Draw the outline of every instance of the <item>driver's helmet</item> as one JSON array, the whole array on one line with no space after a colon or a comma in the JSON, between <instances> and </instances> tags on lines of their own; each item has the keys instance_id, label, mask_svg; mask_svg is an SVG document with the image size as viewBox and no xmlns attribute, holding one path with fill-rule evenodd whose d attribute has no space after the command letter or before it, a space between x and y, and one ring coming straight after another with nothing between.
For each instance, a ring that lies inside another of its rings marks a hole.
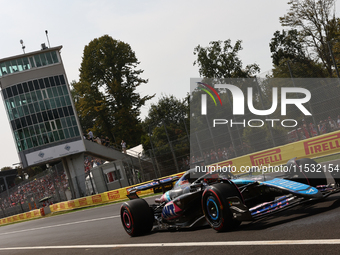
<instances>
[{"instance_id":1,"label":"driver's helmet","mask_svg":"<svg viewBox=\"0 0 340 255\"><path fill-rule=\"evenodd\" d=\"M189 171L185 172L177 182L175 183L174 188L178 188L181 187L185 185L185 186L190 185L189 181L190 177L190 172L189 174L190 169Z\"/></svg>"},{"instance_id":2,"label":"driver's helmet","mask_svg":"<svg viewBox=\"0 0 340 255\"><path fill-rule=\"evenodd\" d=\"M174 188L183 187L181 188L188 186L200 177L206 173L201 173L196 171L196 169L191 169L189 170L183 174L181 178L177 181L174 187Z\"/></svg>"}]
</instances>

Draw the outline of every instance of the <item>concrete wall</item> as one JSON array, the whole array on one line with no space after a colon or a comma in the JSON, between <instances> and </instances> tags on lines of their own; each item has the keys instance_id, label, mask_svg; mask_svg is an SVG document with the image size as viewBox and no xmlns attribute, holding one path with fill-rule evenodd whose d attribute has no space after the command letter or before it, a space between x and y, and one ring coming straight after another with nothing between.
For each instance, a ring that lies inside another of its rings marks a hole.
<instances>
[{"instance_id":1,"label":"concrete wall","mask_svg":"<svg viewBox=\"0 0 340 255\"><path fill-rule=\"evenodd\" d=\"M110 190L119 189L119 188L129 186L129 184L124 166L123 161L119 160L112 162L106 164L100 165L91 169L92 174L93 176L93 180L97 189L97 193L102 193ZM107 174L111 172L114 172L119 170L121 178L113 181L114 182L109 182L109 180L107 176Z\"/></svg>"},{"instance_id":2,"label":"concrete wall","mask_svg":"<svg viewBox=\"0 0 340 255\"><path fill-rule=\"evenodd\" d=\"M81 153L69 156L63 158L63 166L67 174L70 188L72 193L72 198L78 198L84 196L86 196L85 175L84 168L84 153Z\"/></svg>"}]
</instances>

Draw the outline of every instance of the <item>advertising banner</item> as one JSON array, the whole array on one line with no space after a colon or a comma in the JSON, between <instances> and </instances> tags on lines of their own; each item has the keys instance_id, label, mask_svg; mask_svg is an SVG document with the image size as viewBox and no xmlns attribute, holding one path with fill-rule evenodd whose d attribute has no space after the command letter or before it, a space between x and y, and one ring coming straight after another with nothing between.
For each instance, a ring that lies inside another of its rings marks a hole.
<instances>
[{"instance_id":1,"label":"advertising banner","mask_svg":"<svg viewBox=\"0 0 340 255\"><path fill-rule=\"evenodd\" d=\"M85 147L83 142L82 140L78 140L78 141L71 142L60 145L58 145L44 149L26 154L26 158L27 160L28 166L33 165L47 161L54 159L60 158L69 155L79 153L85 151Z\"/></svg>"}]
</instances>

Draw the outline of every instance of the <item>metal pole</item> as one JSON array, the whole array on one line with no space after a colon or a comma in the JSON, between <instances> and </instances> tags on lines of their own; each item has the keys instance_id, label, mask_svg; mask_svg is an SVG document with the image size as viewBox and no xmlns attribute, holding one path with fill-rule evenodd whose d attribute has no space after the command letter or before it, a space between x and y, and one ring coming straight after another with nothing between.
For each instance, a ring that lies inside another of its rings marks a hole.
<instances>
[{"instance_id":1,"label":"metal pole","mask_svg":"<svg viewBox=\"0 0 340 255\"><path fill-rule=\"evenodd\" d=\"M331 47L330 42L327 42L327 43L329 50L332 60L334 66L336 71L337 77L340 78L340 77L337 65L334 58L333 52Z\"/></svg>"},{"instance_id":2,"label":"metal pole","mask_svg":"<svg viewBox=\"0 0 340 255\"><path fill-rule=\"evenodd\" d=\"M57 169L57 175L59 182L59 191L62 191L64 196L65 200L67 200L66 194L65 193L64 186L63 186L61 178L58 172L59 172ZM61 170L64 172L64 169ZM61 202L60 200L59 202Z\"/></svg>"},{"instance_id":3,"label":"metal pole","mask_svg":"<svg viewBox=\"0 0 340 255\"><path fill-rule=\"evenodd\" d=\"M142 176L141 180L142 178L141 182L143 182L143 181L145 178L144 174L145 176L144 170L142 166L142 164L140 156L141 152L138 153L138 157L140 168L140 170L142 174Z\"/></svg>"},{"instance_id":4,"label":"metal pole","mask_svg":"<svg viewBox=\"0 0 340 255\"><path fill-rule=\"evenodd\" d=\"M227 125L228 132L231 140L231 143L233 147L234 153L234 157L237 157L238 155L236 146L231 130L229 125ZM232 105L229 93L229 91L226 91L227 96L230 108L231 109L232 109ZM240 143L242 142L239 131L238 126L236 126L236 128L238 135ZM234 118L233 119L234 115L232 118L233 120ZM236 117L235 119L236 120Z\"/></svg>"},{"instance_id":5,"label":"metal pole","mask_svg":"<svg viewBox=\"0 0 340 255\"><path fill-rule=\"evenodd\" d=\"M151 158L154 171L155 174L155 178L157 178L157 171L155 167L155 161L154 163L155 160L153 156L153 154L152 150L149 149Z\"/></svg>"},{"instance_id":6,"label":"metal pole","mask_svg":"<svg viewBox=\"0 0 340 255\"><path fill-rule=\"evenodd\" d=\"M75 189L73 181L69 170L68 165L66 158L62 158L63 167L65 171L68 178L68 183L71 191L72 199L76 199L77 198ZM65 195L66 197L66 194Z\"/></svg>"},{"instance_id":7,"label":"metal pole","mask_svg":"<svg viewBox=\"0 0 340 255\"><path fill-rule=\"evenodd\" d=\"M184 123L185 128L189 142L190 142L190 138L189 134L186 123L184 118L182 118L182 119Z\"/></svg>"},{"instance_id":8,"label":"metal pole","mask_svg":"<svg viewBox=\"0 0 340 255\"><path fill-rule=\"evenodd\" d=\"M77 176L73 177L75 178L77 185L77 187L79 194L80 197L84 197L85 196L80 188L79 182Z\"/></svg>"},{"instance_id":9,"label":"metal pole","mask_svg":"<svg viewBox=\"0 0 340 255\"><path fill-rule=\"evenodd\" d=\"M177 163L176 156L173 149L172 144L169 137L167 130L166 125L164 120L162 120L163 126L164 127L167 138L170 148L171 152L173 156L174 161L177 172L179 172L178 164Z\"/></svg>"},{"instance_id":10,"label":"metal pole","mask_svg":"<svg viewBox=\"0 0 340 255\"><path fill-rule=\"evenodd\" d=\"M293 75L289 61L287 61L287 63L290 74L291 79L294 87L296 87L293 77ZM295 128L295 129L297 136L298 141L300 140L299 135L298 128ZM296 97L299 98L298 94L296 92Z\"/></svg>"},{"instance_id":11,"label":"metal pole","mask_svg":"<svg viewBox=\"0 0 340 255\"><path fill-rule=\"evenodd\" d=\"M234 144L234 140L231 132L230 127L228 124L227 127L228 131L231 141L234 151L235 156L233 157L237 157L238 156L235 143Z\"/></svg>"},{"instance_id":12,"label":"metal pole","mask_svg":"<svg viewBox=\"0 0 340 255\"><path fill-rule=\"evenodd\" d=\"M8 197L8 200L10 200L10 196L8 188L8 185L6 180L6 176L3 177L6 189Z\"/></svg>"},{"instance_id":13,"label":"metal pole","mask_svg":"<svg viewBox=\"0 0 340 255\"><path fill-rule=\"evenodd\" d=\"M151 127L149 124L149 135L150 143L152 148L152 152L154 156L156 162L157 170L158 168L159 177L161 177L161 172L159 168L158 164L154 150L153 144L152 141L151 131ZM157 175L156 176L157 178Z\"/></svg>"},{"instance_id":14,"label":"metal pole","mask_svg":"<svg viewBox=\"0 0 340 255\"><path fill-rule=\"evenodd\" d=\"M216 151L217 151L215 143L213 134L210 126L209 121L207 117L207 115L205 115L205 116L207 123L208 127L211 137L215 152Z\"/></svg>"},{"instance_id":15,"label":"metal pole","mask_svg":"<svg viewBox=\"0 0 340 255\"><path fill-rule=\"evenodd\" d=\"M109 190L105 176L104 172L102 168L103 167L99 167L100 171L101 171L104 183L105 183L106 191L110 191Z\"/></svg>"},{"instance_id":16,"label":"metal pole","mask_svg":"<svg viewBox=\"0 0 340 255\"><path fill-rule=\"evenodd\" d=\"M263 110L265 109L264 106L262 95L260 87L256 76L255 78L256 84L258 92L260 97L261 105ZM275 140L273 135L272 128L269 124L269 128L273 144L274 148L276 145ZM269 118L267 115L266 117L269 119Z\"/></svg>"},{"instance_id":17,"label":"metal pole","mask_svg":"<svg viewBox=\"0 0 340 255\"><path fill-rule=\"evenodd\" d=\"M50 49L50 44L48 34L48 30L45 30L45 32L47 39L49 47Z\"/></svg>"},{"instance_id":18,"label":"metal pole","mask_svg":"<svg viewBox=\"0 0 340 255\"><path fill-rule=\"evenodd\" d=\"M196 131L195 134L196 139L199 149L201 157L203 158L203 155L201 145L198 138Z\"/></svg>"},{"instance_id":19,"label":"metal pole","mask_svg":"<svg viewBox=\"0 0 340 255\"><path fill-rule=\"evenodd\" d=\"M226 92L228 99L231 110L232 109L232 105L229 93L230 93L228 89ZM242 141L238 126L236 126L237 133L238 133L239 142L242 146ZM235 157L236 155L237 157L236 148L234 144L235 143L233 143L235 153ZM233 115L233 120L234 118L236 122L236 117L234 116ZM229 132L230 132L230 128L229 130L228 128ZM232 134L230 133L231 135L232 137ZM228 126L229 128L229 125Z\"/></svg>"},{"instance_id":20,"label":"metal pole","mask_svg":"<svg viewBox=\"0 0 340 255\"><path fill-rule=\"evenodd\" d=\"M129 159L130 157L131 165L130 170L131 168L130 172L132 173L132 178L134 182L136 179L136 183L133 184L137 184L138 183L137 179L138 179L136 174L136 170L133 164L132 158L130 155ZM128 164L129 166L129 163Z\"/></svg>"},{"instance_id":21,"label":"metal pole","mask_svg":"<svg viewBox=\"0 0 340 255\"><path fill-rule=\"evenodd\" d=\"M313 115L313 110L311 105L309 101L308 103L310 108L311 109L313 122L316 129L318 135L320 135L315 119ZM294 80L292 71L288 60L287 63L289 70L292 82L294 87L296 87ZM300 140L298 135L298 131L296 128L296 132L297 134L298 140ZM311 136L309 128L307 126L307 130ZM296 92L296 97L299 98L298 94Z\"/></svg>"},{"instance_id":22,"label":"metal pole","mask_svg":"<svg viewBox=\"0 0 340 255\"><path fill-rule=\"evenodd\" d=\"M119 183L121 188L122 188L121 180L119 179L121 179L121 175L119 170L117 168L115 162L113 162L116 172L118 176L117 175Z\"/></svg>"},{"instance_id":23,"label":"metal pole","mask_svg":"<svg viewBox=\"0 0 340 255\"><path fill-rule=\"evenodd\" d=\"M57 195L58 200L61 201L61 198L59 193L56 187L56 184L55 184L53 168L52 169L51 165L49 171L50 169L50 175L54 186L55 192Z\"/></svg>"},{"instance_id":24,"label":"metal pole","mask_svg":"<svg viewBox=\"0 0 340 255\"><path fill-rule=\"evenodd\" d=\"M294 88L295 86L296 88L295 83L293 78L293 74L288 60L287 63L290 74L291 78Z\"/></svg>"},{"instance_id":25,"label":"metal pole","mask_svg":"<svg viewBox=\"0 0 340 255\"><path fill-rule=\"evenodd\" d=\"M96 190L95 190L92 178L91 173L91 169L89 172L89 176L88 174L92 188L93 193L97 194Z\"/></svg>"}]
</instances>

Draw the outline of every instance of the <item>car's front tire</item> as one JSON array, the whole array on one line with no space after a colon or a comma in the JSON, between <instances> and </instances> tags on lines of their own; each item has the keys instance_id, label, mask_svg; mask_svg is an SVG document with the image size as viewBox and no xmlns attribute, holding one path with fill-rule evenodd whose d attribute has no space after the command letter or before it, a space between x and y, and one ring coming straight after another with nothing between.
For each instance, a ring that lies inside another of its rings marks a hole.
<instances>
[{"instance_id":1,"label":"car's front tire","mask_svg":"<svg viewBox=\"0 0 340 255\"><path fill-rule=\"evenodd\" d=\"M240 193L234 185L227 183L219 183L207 188L204 192L202 198L202 208L205 215L206 219L213 229L220 232L234 229L242 223L239 221L234 219L230 209L227 197L232 197L237 196L241 198Z\"/></svg>"}]
</instances>

